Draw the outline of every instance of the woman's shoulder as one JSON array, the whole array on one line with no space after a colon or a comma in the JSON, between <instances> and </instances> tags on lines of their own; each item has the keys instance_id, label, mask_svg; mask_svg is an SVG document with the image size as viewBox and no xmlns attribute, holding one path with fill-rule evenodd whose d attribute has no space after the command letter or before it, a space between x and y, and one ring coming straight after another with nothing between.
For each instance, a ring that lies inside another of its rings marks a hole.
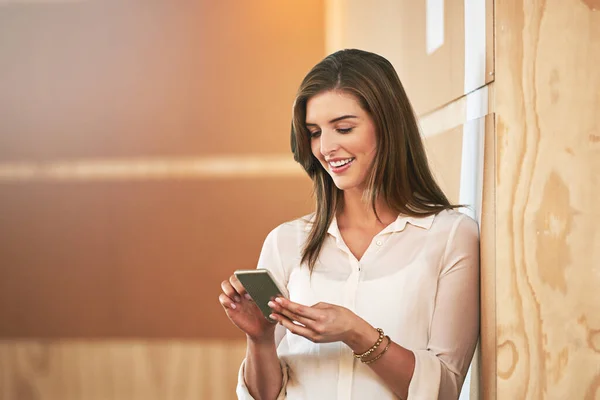
<instances>
[{"instance_id":1,"label":"woman's shoulder","mask_svg":"<svg viewBox=\"0 0 600 400\"><path fill-rule=\"evenodd\" d=\"M272 229L268 236L274 239L278 237L278 241L289 239L298 239L299 236L305 236L310 229L311 224L314 220L315 213L311 213L295 219L284 222Z\"/></svg>"},{"instance_id":2,"label":"woman's shoulder","mask_svg":"<svg viewBox=\"0 0 600 400\"><path fill-rule=\"evenodd\" d=\"M284 222L273 229L280 232L294 233L301 232L309 230L311 225L314 221L315 217L315 213L314 212L295 219Z\"/></svg>"},{"instance_id":3,"label":"woman's shoulder","mask_svg":"<svg viewBox=\"0 0 600 400\"><path fill-rule=\"evenodd\" d=\"M466 214L455 209L448 209L440 212L435 216L432 227L435 231L450 235L454 235L457 231L461 234L478 234L479 227L477 222L473 218Z\"/></svg>"}]
</instances>

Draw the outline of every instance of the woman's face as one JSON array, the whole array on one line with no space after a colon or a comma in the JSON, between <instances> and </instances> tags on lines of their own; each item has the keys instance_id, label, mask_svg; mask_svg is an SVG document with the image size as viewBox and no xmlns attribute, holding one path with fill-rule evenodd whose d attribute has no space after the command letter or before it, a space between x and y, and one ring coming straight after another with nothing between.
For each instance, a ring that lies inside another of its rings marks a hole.
<instances>
[{"instance_id":1,"label":"woman's face","mask_svg":"<svg viewBox=\"0 0 600 400\"><path fill-rule=\"evenodd\" d=\"M338 188L345 191L353 189L364 190L367 177L376 152L376 137L375 126L369 114L361 108L357 99L353 95L339 91L327 91L318 94L308 100L306 107L306 124L311 136L311 146L313 155L317 158L323 167L330 175Z\"/></svg>"}]
</instances>

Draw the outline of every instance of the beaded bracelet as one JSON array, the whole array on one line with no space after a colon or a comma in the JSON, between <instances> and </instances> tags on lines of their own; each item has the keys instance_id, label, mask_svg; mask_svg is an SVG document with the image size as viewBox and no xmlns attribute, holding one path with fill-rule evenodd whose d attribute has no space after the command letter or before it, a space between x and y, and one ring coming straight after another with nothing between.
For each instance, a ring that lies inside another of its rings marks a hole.
<instances>
[{"instance_id":1,"label":"beaded bracelet","mask_svg":"<svg viewBox=\"0 0 600 400\"><path fill-rule=\"evenodd\" d=\"M357 354L353 352L354 357L358 359L361 359L373 353L379 346L382 342L385 336L383 330L379 328L376 329L379 333L379 337L376 343L369 349L365 352L361 354Z\"/></svg>"},{"instance_id":2,"label":"beaded bracelet","mask_svg":"<svg viewBox=\"0 0 600 400\"><path fill-rule=\"evenodd\" d=\"M372 359L368 360L360 360L365 364L370 364L376 361L383 356L383 355L389 348L391 344L391 340L389 336L386 335L387 341L388 341L386 346L383 350L382 352Z\"/></svg>"}]
</instances>

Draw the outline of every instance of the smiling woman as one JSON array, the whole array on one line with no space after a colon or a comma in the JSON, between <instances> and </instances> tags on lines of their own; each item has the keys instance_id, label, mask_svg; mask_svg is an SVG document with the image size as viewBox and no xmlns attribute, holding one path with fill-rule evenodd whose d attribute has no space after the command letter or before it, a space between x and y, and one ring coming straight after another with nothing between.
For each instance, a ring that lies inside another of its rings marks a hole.
<instances>
[{"instance_id":1,"label":"smiling woman","mask_svg":"<svg viewBox=\"0 0 600 400\"><path fill-rule=\"evenodd\" d=\"M223 281L220 301L229 319L247 335L247 355L239 374L238 397L244 399L328 399L373 398L457 399L478 337L479 257L478 227L475 221L455 210L435 181L429 168L414 113L394 68L382 56L359 50L342 50L327 57L313 68L302 82L294 104L291 138L294 157L312 179L316 201L316 212L276 227L266 238L257 267L268 269L289 296L275 299L269 303L276 326L264 318L235 276Z\"/></svg>"},{"instance_id":2,"label":"smiling woman","mask_svg":"<svg viewBox=\"0 0 600 400\"><path fill-rule=\"evenodd\" d=\"M366 178L376 152L376 136L374 123L368 114L362 109L354 96L341 91L330 90L321 93L311 98L307 103L307 110L306 125L310 132L312 153L321 164L325 170L329 172L337 187L342 190L364 190L363 184ZM329 120L332 116L343 115ZM318 121L318 123L312 123L307 121ZM348 111L352 114L343 114Z\"/></svg>"},{"instance_id":3,"label":"smiling woman","mask_svg":"<svg viewBox=\"0 0 600 400\"><path fill-rule=\"evenodd\" d=\"M376 150L375 127L371 118L365 111L361 109L355 97L340 91L325 91L313 97L307 102L306 125L310 132L312 153L326 171L329 171L336 186L342 190L364 190L362 186L365 181ZM330 116L341 115L343 116L329 120ZM342 115L349 110L352 115ZM307 121L320 121L317 124ZM319 123L324 127L319 128Z\"/></svg>"}]
</instances>

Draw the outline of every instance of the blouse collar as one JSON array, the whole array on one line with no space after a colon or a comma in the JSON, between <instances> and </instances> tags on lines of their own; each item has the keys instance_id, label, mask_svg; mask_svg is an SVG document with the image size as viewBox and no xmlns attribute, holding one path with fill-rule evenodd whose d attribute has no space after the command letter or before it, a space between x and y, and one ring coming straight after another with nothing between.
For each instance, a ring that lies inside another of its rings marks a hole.
<instances>
[{"instance_id":1,"label":"blouse collar","mask_svg":"<svg viewBox=\"0 0 600 400\"><path fill-rule=\"evenodd\" d=\"M416 217L403 215L399 215L396 220L382 230L379 235L387 233L400 232L404 230L407 224L409 224L427 230L431 229L435 216L435 214L422 217ZM341 236L337 222L335 215L327 231L328 233L337 238L340 238ZM313 213L307 222L305 230L310 230L312 224L315 220L316 214Z\"/></svg>"}]
</instances>

